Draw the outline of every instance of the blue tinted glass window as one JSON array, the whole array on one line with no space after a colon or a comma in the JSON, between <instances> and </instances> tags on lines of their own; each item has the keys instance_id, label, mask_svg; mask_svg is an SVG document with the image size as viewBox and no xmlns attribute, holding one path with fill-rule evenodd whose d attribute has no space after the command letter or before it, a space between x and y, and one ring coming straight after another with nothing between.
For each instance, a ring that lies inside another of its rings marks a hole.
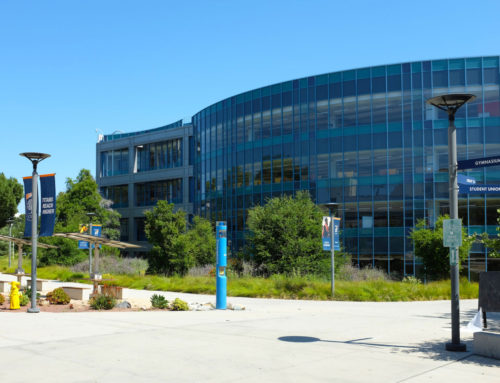
<instances>
[{"instance_id":1,"label":"blue tinted glass window","mask_svg":"<svg viewBox=\"0 0 500 383\"><path fill-rule=\"evenodd\" d=\"M386 81L385 77L374 77L376 78L372 78L372 92L375 93L385 92L386 91L386 87L385 85Z\"/></svg>"},{"instance_id":2,"label":"blue tinted glass window","mask_svg":"<svg viewBox=\"0 0 500 383\"><path fill-rule=\"evenodd\" d=\"M422 83L422 78L421 73L412 73L412 88L415 89L421 89L422 86L421 81Z\"/></svg>"},{"instance_id":3,"label":"blue tinted glass window","mask_svg":"<svg viewBox=\"0 0 500 383\"><path fill-rule=\"evenodd\" d=\"M322 140L317 140L316 147L317 152L318 154L323 153L328 153L329 151L329 144L327 139L320 139Z\"/></svg>"},{"instance_id":4,"label":"blue tinted glass window","mask_svg":"<svg viewBox=\"0 0 500 383\"><path fill-rule=\"evenodd\" d=\"M373 148L376 149L381 149L386 148L387 144L387 137L386 133L375 133L373 136Z\"/></svg>"},{"instance_id":5,"label":"blue tinted glass window","mask_svg":"<svg viewBox=\"0 0 500 383\"><path fill-rule=\"evenodd\" d=\"M352 151L356 150L356 136L348 136L344 137L344 151Z\"/></svg>"},{"instance_id":6,"label":"blue tinted glass window","mask_svg":"<svg viewBox=\"0 0 500 383\"><path fill-rule=\"evenodd\" d=\"M327 99L328 97L328 89L327 85L321 85L317 87L316 88L316 99L318 100Z\"/></svg>"},{"instance_id":7,"label":"blue tinted glass window","mask_svg":"<svg viewBox=\"0 0 500 383\"><path fill-rule=\"evenodd\" d=\"M399 75L390 75L392 76L388 76L387 81L388 91L396 91L401 90L401 76Z\"/></svg>"},{"instance_id":8,"label":"blue tinted glass window","mask_svg":"<svg viewBox=\"0 0 500 383\"><path fill-rule=\"evenodd\" d=\"M292 92L290 91L286 92L285 91L282 95L282 100L283 106L288 106L292 105Z\"/></svg>"},{"instance_id":9,"label":"blue tinted glass window","mask_svg":"<svg viewBox=\"0 0 500 383\"><path fill-rule=\"evenodd\" d=\"M349 81L344 81L343 86L343 96L346 97L355 95L355 81L353 80Z\"/></svg>"},{"instance_id":10,"label":"blue tinted glass window","mask_svg":"<svg viewBox=\"0 0 500 383\"><path fill-rule=\"evenodd\" d=\"M370 93L370 79L368 78L364 78L366 79L359 79L357 82L357 91L358 95L361 94L366 94Z\"/></svg>"},{"instance_id":11,"label":"blue tinted glass window","mask_svg":"<svg viewBox=\"0 0 500 383\"><path fill-rule=\"evenodd\" d=\"M262 98L262 110L268 110L270 107L270 98L266 96Z\"/></svg>"},{"instance_id":12,"label":"blue tinted glass window","mask_svg":"<svg viewBox=\"0 0 500 383\"><path fill-rule=\"evenodd\" d=\"M475 68L473 69L467 69L467 84L470 85L480 85L482 82L481 68Z\"/></svg>"},{"instance_id":13,"label":"blue tinted glass window","mask_svg":"<svg viewBox=\"0 0 500 383\"><path fill-rule=\"evenodd\" d=\"M371 136L369 135L360 135L359 137L359 141L358 146L360 151L364 150L368 150L371 149Z\"/></svg>"},{"instance_id":14,"label":"blue tinted glass window","mask_svg":"<svg viewBox=\"0 0 500 383\"><path fill-rule=\"evenodd\" d=\"M448 85L448 72L444 70L440 70L442 71L436 71L432 72L433 74L433 86L436 87L447 87Z\"/></svg>"},{"instance_id":15,"label":"blue tinted glass window","mask_svg":"<svg viewBox=\"0 0 500 383\"><path fill-rule=\"evenodd\" d=\"M337 98L341 97L341 83L333 83L329 85L329 93L330 91L329 97L332 98Z\"/></svg>"},{"instance_id":16,"label":"blue tinted glass window","mask_svg":"<svg viewBox=\"0 0 500 383\"><path fill-rule=\"evenodd\" d=\"M259 97L258 99L254 99L252 102L252 107L253 113L259 112L261 109L261 100Z\"/></svg>"},{"instance_id":17,"label":"blue tinted glass window","mask_svg":"<svg viewBox=\"0 0 500 383\"><path fill-rule=\"evenodd\" d=\"M465 70L463 69L459 69L457 70L450 70L450 86L461 86L465 85Z\"/></svg>"},{"instance_id":18,"label":"blue tinted glass window","mask_svg":"<svg viewBox=\"0 0 500 383\"><path fill-rule=\"evenodd\" d=\"M388 135L389 147L392 148L398 148L402 146L402 133L400 132L392 132Z\"/></svg>"},{"instance_id":19,"label":"blue tinted glass window","mask_svg":"<svg viewBox=\"0 0 500 383\"><path fill-rule=\"evenodd\" d=\"M434 132L434 145L447 145L447 130L445 129L436 129Z\"/></svg>"},{"instance_id":20,"label":"blue tinted glass window","mask_svg":"<svg viewBox=\"0 0 500 383\"><path fill-rule=\"evenodd\" d=\"M281 94L276 94L272 96L272 108L276 108L281 106Z\"/></svg>"},{"instance_id":21,"label":"blue tinted glass window","mask_svg":"<svg viewBox=\"0 0 500 383\"><path fill-rule=\"evenodd\" d=\"M490 84L492 83L497 84L499 81L499 72L498 68L485 68L484 71L484 83L486 84Z\"/></svg>"}]
</instances>

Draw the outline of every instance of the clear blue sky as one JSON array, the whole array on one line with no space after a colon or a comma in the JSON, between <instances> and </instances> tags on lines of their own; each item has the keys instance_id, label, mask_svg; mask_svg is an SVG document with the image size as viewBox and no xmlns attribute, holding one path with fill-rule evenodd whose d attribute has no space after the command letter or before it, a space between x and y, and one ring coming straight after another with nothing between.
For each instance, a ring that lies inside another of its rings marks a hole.
<instances>
[{"instance_id":1,"label":"clear blue sky","mask_svg":"<svg viewBox=\"0 0 500 383\"><path fill-rule=\"evenodd\" d=\"M29 151L47 152L53 156L39 165L39 174L56 172L57 192L65 190L66 177L75 178L80 169L88 167L95 175L95 157L96 129L108 134L116 130L131 131L155 128L192 115L212 103L250 89L305 76L353 68L418 60L499 54L499 28L500 2L496 0L460 1L333 1L259 1L148 1L104 0L25 1L5 0L0 3L0 130L1 134L0 171L19 180L31 174L31 164L18 153Z\"/></svg>"}]
</instances>

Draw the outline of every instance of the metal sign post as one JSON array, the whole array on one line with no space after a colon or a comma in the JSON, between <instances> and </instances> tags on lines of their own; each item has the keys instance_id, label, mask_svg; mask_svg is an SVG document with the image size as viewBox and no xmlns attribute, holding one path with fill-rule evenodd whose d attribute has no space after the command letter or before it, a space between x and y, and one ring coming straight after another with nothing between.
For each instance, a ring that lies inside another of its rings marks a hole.
<instances>
[{"instance_id":1,"label":"metal sign post","mask_svg":"<svg viewBox=\"0 0 500 383\"><path fill-rule=\"evenodd\" d=\"M448 162L450 218L454 220L458 219L458 192L457 171L459 167L457 164L457 149L455 119L455 115L458 109L468 102L474 100L476 96L469 94L460 94L448 94L437 96L427 100L426 103L446 112L448 115ZM459 272L458 263L450 266L451 287L451 317L452 337L451 342L446 343L446 350L451 351L466 351L466 345L460 342L459 303ZM455 251L450 251L450 258L456 258Z\"/></svg>"}]
</instances>

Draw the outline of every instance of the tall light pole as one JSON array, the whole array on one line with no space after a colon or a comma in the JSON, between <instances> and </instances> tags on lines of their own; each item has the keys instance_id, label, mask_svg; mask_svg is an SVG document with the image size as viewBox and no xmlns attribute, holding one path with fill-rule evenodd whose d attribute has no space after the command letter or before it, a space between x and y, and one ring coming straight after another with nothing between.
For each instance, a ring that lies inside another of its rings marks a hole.
<instances>
[{"instance_id":1,"label":"tall light pole","mask_svg":"<svg viewBox=\"0 0 500 383\"><path fill-rule=\"evenodd\" d=\"M37 246L38 214L37 208L38 204L37 200L38 196L38 180L37 167L38 163L51 156L49 154L29 152L19 154L24 157L25 157L31 161L33 166L32 181L32 212L31 227L32 249L31 285L31 306L27 311L30 313L37 313L40 311L36 306L36 300L37 290L36 286L37 262L36 258L37 254Z\"/></svg>"},{"instance_id":2,"label":"tall light pole","mask_svg":"<svg viewBox=\"0 0 500 383\"><path fill-rule=\"evenodd\" d=\"M8 261L8 265L9 269L11 267L11 263L12 251L14 245L10 240L9 242L9 252ZM10 226L9 227L9 237L13 236L12 235L12 229L13 223L16 221L12 218L11 218L6 221Z\"/></svg>"},{"instance_id":3,"label":"tall light pole","mask_svg":"<svg viewBox=\"0 0 500 383\"><path fill-rule=\"evenodd\" d=\"M450 219L458 219L458 194L457 171L457 158L456 135L456 130L454 122L457 110L466 103L474 100L476 96L469 94L446 94L428 99L426 102L444 111L448 114L449 123L448 132L448 149L449 159L448 163L449 179L449 195ZM459 267L458 262L450 262L451 290L451 311L452 339L450 343L446 343L446 350L451 351L466 351L466 345L460 342L459 303ZM450 259L458 259L458 247L450 247Z\"/></svg>"},{"instance_id":4,"label":"tall light pole","mask_svg":"<svg viewBox=\"0 0 500 383\"><path fill-rule=\"evenodd\" d=\"M87 242L89 243L89 277L92 278L92 244L91 242ZM89 217L88 235L92 235L92 217L96 215L95 213L91 212L85 214Z\"/></svg>"},{"instance_id":5,"label":"tall light pole","mask_svg":"<svg viewBox=\"0 0 500 383\"><path fill-rule=\"evenodd\" d=\"M332 297L334 296L335 288L334 262L334 224L333 220L334 214L334 209L338 207L339 204L334 202L324 204L329 210L330 219L331 233L331 245L330 243L331 251L331 293Z\"/></svg>"}]
</instances>

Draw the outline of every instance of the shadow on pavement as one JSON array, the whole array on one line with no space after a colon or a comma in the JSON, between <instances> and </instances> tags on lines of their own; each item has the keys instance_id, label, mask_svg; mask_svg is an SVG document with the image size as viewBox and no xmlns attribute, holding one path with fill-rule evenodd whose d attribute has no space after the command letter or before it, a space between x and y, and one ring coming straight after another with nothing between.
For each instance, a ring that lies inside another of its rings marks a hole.
<instances>
[{"instance_id":1,"label":"shadow on pavement","mask_svg":"<svg viewBox=\"0 0 500 383\"><path fill-rule=\"evenodd\" d=\"M445 345L446 341L440 340L428 342L423 342L416 345L401 345L382 343L369 342L370 338L363 338L344 341L329 340L306 336L284 336L277 339L281 341L297 343L308 343L319 342L334 343L367 347L376 347L392 349L393 352L401 352L409 354L419 354L418 357L429 358L434 360L454 362L460 361L462 363L493 367L500 367L500 360L491 359L473 354L472 341L465 341L468 352L450 352L445 349Z\"/></svg>"},{"instance_id":2,"label":"shadow on pavement","mask_svg":"<svg viewBox=\"0 0 500 383\"><path fill-rule=\"evenodd\" d=\"M321 339L315 337L299 336L285 336L277 338L278 340L288 342L301 343L322 342L344 344L349 344L365 346L376 347L399 348L418 348L414 346L398 345L368 342L366 341L374 338L366 338L354 339L346 341L327 340Z\"/></svg>"}]
</instances>

